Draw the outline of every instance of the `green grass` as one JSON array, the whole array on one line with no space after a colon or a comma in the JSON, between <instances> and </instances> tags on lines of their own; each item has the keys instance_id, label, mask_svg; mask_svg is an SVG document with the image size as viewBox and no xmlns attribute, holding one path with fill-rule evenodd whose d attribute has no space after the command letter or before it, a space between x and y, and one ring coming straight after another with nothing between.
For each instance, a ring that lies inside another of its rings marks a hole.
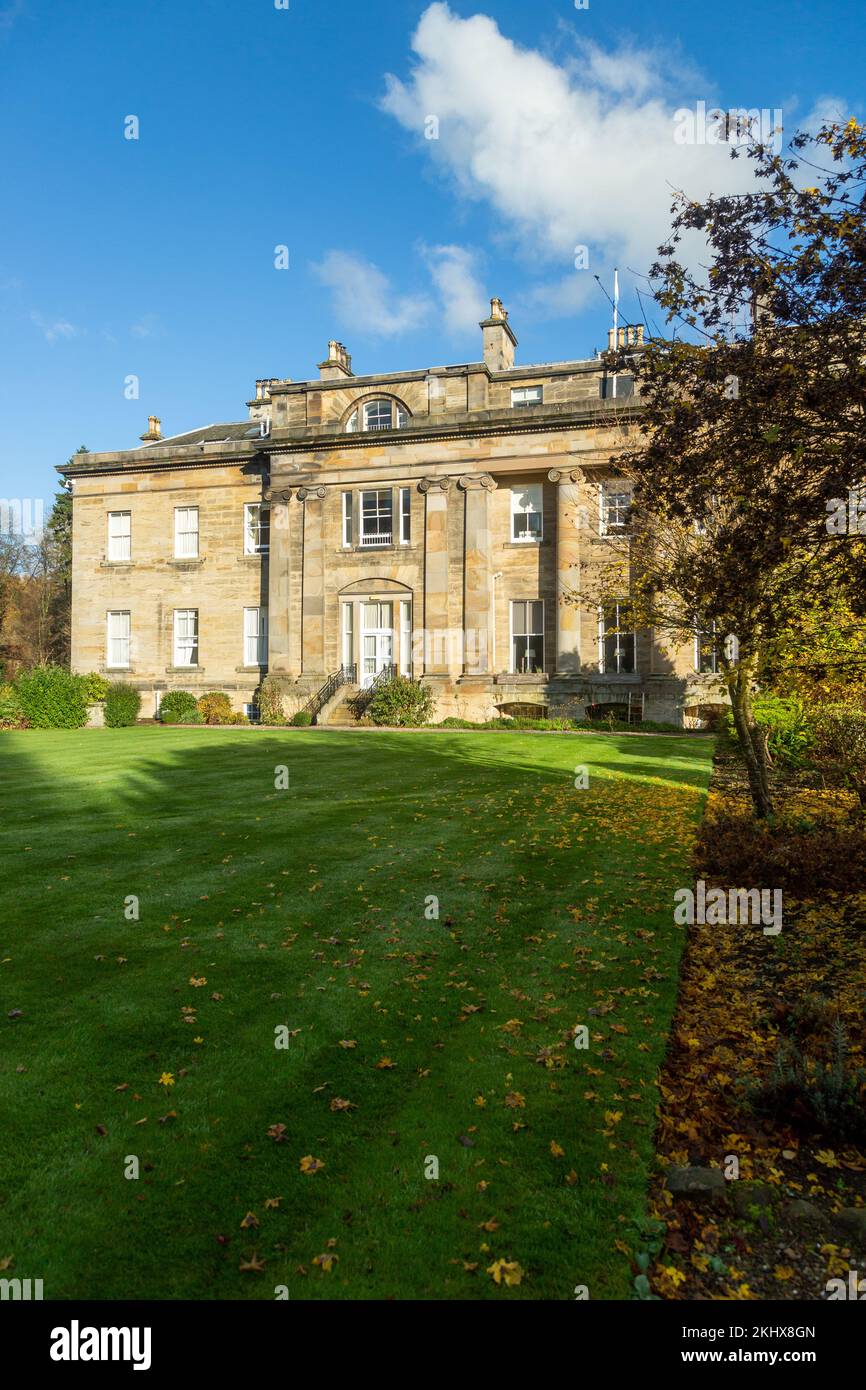
<instances>
[{"instance_id":1,"label":"green grass","mask_svg":"<svg viewBox=\"0 0 866 1390\"><path fill-rule=\"evenodd\" d=\"M627 1296L630 1262L614 1242L633 1247L651 1160L657 1076L674 1002L682 932L672 924L672 890L687 881L689 848L709 776L711 743L697 738L213 730L144 729L0 734L0 842L5 870L0 888L0 1113L0 1258L13 1257L6 1275L44 1279L45 1298L273 1298L279 1284L294 1298L572 1298L579 1283L596 1299ZM501 1258L524 1270L520 1286L498 1288L486 1268ZM591 1049L576 1051L571 1030L588 1025ZM576 763L589 766L589 789L574 789ZM140 1179L124 1178L126 1156L140 1159ZM310 1176L298 1168L306 1154L326 1164ZM289 790L275 790L275 767L289 768ZM327 1251L340 1257L329 1273L312 1261ZM140 920L126 920L127 896L139 897ZM273 1045L280 1024L293 1032L286 1050ZM423 1175L428 1155L439 1159L438 1182ZM439 897L439 921L424 916L429 895ZM255 1252L263 1272L239 1271ZM333 1098L348 1098L354 1108L332 1112ZM158 1081L165 1071L177 1078L168 1094ZM272 1125L286 1126L282 1143L267 1136ZM261 1224L242 1230L248 1211Z\"/></svg>"}]
</instances>

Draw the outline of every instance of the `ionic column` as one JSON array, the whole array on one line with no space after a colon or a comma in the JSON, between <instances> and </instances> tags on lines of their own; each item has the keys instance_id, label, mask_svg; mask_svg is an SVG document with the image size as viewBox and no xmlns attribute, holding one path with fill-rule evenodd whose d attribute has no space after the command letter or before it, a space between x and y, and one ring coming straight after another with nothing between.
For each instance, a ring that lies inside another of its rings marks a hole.
<instances>
[{"instance_id":1,"label":"ionic column","mask_svg":"<svg viewBox=\"0 0 866 1390\"><path fill-rule=\"evenodd\" d=\"M424 640L423 667L425 675L443 678L449 676L449 579L447 517L447 502L452 480L446 478L425 478L418 483L419 490L425 497L424 608Z\"/></svg>"},{"instance_id":2,"label":"ionic column","mask_svg":"<svg viewBox=\"0 0 866 1390\"><path fill-rule=\"evenodd\" d=\"M270 538L268 560L268 667L270 673L289 674L291 670L290 657L290 618L291 580L290 533L292 489L271 488L264 496L270 507Z\"/></svg>"},{"instance_id":3,"label":"ionic column","mask_svg":"<svg viewBox=\"0 0 866 1390\"><path fill-rule=\"evenodd\" d=\"M303 545L301 623L301 674L325 675L324 588L323 501L326 494L325 486L299 488L297 497L303 504Z\"/></svg>"},{"instance_id":4,"label":"ionic column","mask_svg":"<svg viewBox=\"0 0 866 1390\"><path fill-rule=\"evenodd\" d=\"M489 517L488 512L488 494L495 489L496 483L488 474L462 476L457 483L465 495L464 532L463 643L463 674L468 675L487 675L490 671L492 640L491 624L492 620Z\"/></svg>"},{"instance_id":5,"label":"ionic column","mask_svg":"<svg viewBox=\"0 0 866 1390\"><path fill-rule=\"evenodd\" d=\"M557 485L556 582L556 657L555 673L561 675L577 674L580 670L580 608L578 596L580 581L580 526L586 510L581 507L578 483L581 477L580 472L551 470L547 477Z\"/></svg>"}]
</instances>

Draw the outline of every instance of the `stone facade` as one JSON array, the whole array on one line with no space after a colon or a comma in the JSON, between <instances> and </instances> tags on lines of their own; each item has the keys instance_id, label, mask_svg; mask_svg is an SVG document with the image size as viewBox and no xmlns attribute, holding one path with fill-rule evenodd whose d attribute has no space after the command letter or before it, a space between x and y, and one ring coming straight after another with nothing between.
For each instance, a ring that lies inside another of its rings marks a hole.
<instances>
[{"instance_id":1,"label":"stone facade","mask_svg":"<svg viewBox=\"0 0 866 1390\"><path fill-rule=\"evenodd\" d=\"M389 663L435 689L439 717L488 718L516 706L582 716L588 705L642 707L646 717L683 722L684 712L719 700L711 675L698 673L693 649L673 651L652 632L628 632L627 610L600 613L596 581L613 556L628 554L621 528L623 488L609 462L639 428L640 411L626 376L614 387L600 358L524 367L513 365L516 340L501 303L494 299L483 330L482 362L366 377L355 375L344 345L332 341L316 381L260 380L248 420L163 439L153 416L140 449L78 456L63 470L73 490L73 670L98 670L132 682L143 692L143 714L153 713L164 690L225 690L238 710L251 704L264 674L278 678L291 714L344 664L362 685Z\"/></svg>"}]
</instances>

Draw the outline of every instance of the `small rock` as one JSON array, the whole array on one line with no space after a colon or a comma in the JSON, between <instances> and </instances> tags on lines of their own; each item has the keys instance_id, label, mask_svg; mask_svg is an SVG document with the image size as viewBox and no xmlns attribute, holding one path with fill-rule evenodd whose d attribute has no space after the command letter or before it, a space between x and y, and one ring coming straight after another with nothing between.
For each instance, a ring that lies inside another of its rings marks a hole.
<instances>
[{"instance_id":1,"label":"small rock","mask_svg":"<svg viewBox=\"0 0 866 1390\"><path fill-rule=\"evenodd\" d=\"M770 1207L772 1203L771 1194L767 1186L761 1183L749 1182L743 1182L739 1180L731 1183L731 1189L733 1202L736 1213L741 1217L749 1217L751 1214L749 1209L753 1207L764 1209Z\"/></svg>"},{"instance_id":2,"label":"small rock","mask_svg":"<svg viewBox=\"0 0 866 1390\"><path fill-rule=\"evenodd\" d=\"M823 1220L823 1212L813 1203L803 1199L794 1199L787 1202L783 1209L783 1214L786 1218L799 1224L817 1224Z\"/></svg>"},{"instance_id":3,"label":"small rock","mask_svg":"<svg viewBox=\"0 0 866 1390\"><path fill-rule=\"evenodd\" d=\"M727 1185L721 1170L701 1167L670 1167L667 1172L666 1179L668 1188L675 1199L685 1198L696 1201L709 1202L723 1200Z\"/></svg>"},{"instance_id":4,"label":"small rock","mask_svg":"<svg viewBox=\"0 0 866 1390\"><path fill-rule=\"evenodd\" d=\"M851 1207L840 1210L833 1218L834 1225L847 1235L866 1245L866 1207L856 1208Z\"/></svg>"}]
</instances>

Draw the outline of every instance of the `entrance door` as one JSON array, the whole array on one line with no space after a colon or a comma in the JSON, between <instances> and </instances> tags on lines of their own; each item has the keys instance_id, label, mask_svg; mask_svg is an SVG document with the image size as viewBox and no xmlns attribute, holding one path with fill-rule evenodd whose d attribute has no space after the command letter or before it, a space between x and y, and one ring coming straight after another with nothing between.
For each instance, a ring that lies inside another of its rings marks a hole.
<instances>
[{"instance_id":1,"label":"entrance door","mask_svg":"<svg viewBox=\"0 0 866 1390\"><path fill-rule=\"evenodd\" d=\"M362 609L361 655L362 659L361 684L368 687L382 669L393 662L393 617L392 604L388 602L366 602L361 605Z\"/></svg>"}]
</instances>

